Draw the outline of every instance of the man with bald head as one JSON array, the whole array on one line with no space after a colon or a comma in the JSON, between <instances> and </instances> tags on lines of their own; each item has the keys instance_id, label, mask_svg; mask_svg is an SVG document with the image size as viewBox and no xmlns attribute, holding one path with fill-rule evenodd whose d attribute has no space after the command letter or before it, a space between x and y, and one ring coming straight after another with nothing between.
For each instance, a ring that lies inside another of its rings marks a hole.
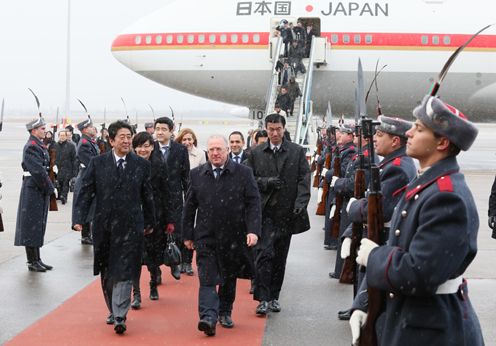
<instances>
[{"instance_id":1,"label":"man with bald head","mask_svg":"<svg viewBox=\"0 0 496 346\"><path fill-rule=\"evenodd\" d=\"M183 211L183 237L185 246L189 249L195 249L200 284L199 295L199 318L198 329L208 336L215 336L217 319L224 328L231 328L235 325L230 317L235 297L237 278L251 278L253 274L253 264L250 248L256 244L261 231L261 212L260 195L251 169L241 164L237 164L228 157L228 142L224 137L216 135L209 138L207 144L209 162L191 170L185 205Z\"/></svg>"}]
</instances>

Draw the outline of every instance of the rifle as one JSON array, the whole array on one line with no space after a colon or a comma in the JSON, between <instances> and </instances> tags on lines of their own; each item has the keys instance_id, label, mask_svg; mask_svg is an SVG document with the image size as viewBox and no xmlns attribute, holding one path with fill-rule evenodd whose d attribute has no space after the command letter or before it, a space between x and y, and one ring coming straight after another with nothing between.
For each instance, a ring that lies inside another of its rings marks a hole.
<instances>
[{"instance_id":1,"label":"rifle","mask_svg":"<svg viewBox=\"0 0 496 346\"><path fill-rule=\"evenodd\" d=\"M315 160L315 156L317 155L320 157L322 154L323 144L320 135L319 136L317 140L317 147L316 151L314 155L314 158L311 165L311 171L313 172L315 171L314 179L313 181L313 185L311 185L315 188L319 188L321 170L319 168Z\"/></svg>"},{"instance_id":2,"label":"rifle","mask_svg":"<svg viewBox=\"0 0 496 346\"><path fill-rule=\"evenodd\" d=\"M53 167L55 164L56 155L56 151L54 147L53 148L53 144L49 150L50 161L49 168L49 177L55 187L56 180L55 176L55 172L53 171ZM50 204L49 211L58 211L58 207L57 205L55 193L50 194Z\"/></svg>"},{"instance_id":3,"label":"rifle","mask_svg":"<svg viewBox=\"0 0 496 346\"><path fill-rule=\"evenodd\" d=\"M341 215L341 210L343 201L343 197L340 193L336 193L335 202L335 210L334 214L332 218L333 222L332 221L331 236L334 238L338 238L339 234ZM339 152L339 148L335 154L333 171L333 175L340 177L341 175L341 158Z\"/></svg>"},{"instance_id":4,"label":"rifle","mask_svg":"<svg viewBox=\"0 0 496 346\"><path fill-rule=\"evenodd\" d=\"M360 58L358 64L358 85L355 91L355 136L359 139L358 148L359 168L355 171L354 192L354 197L358 200L365 196L366 185L364 155L362 148L362 137L363 131L362 126L359 122L360 115L363 123L366 116L366 98L364 98L364 86L363 71ZM350 256L345 259L342 271L340 277L340 283L354 284L354 296L356 296L358 280L357 281L358 267L356 261L357 252L361 241L363 230L363 224L355 222L352 225L352 233L350 249Z\"/></svg>"},{"instance_id":5,"label":"rifle","mask_svg":"<svg viewBox=\"0 0 496 346\"><path fill-rule=\"evenodd\" d=\"M329 190L329 184L326 180L324 176L323 179L323 189L321 201L319 203L317 207L316 215L325 215L325 212L326 202ZM326 159L325 157L324 167L329 171L332 159L332 149L333 148L329 147L330 149L328 153L326 153Z\"/></svg>"},{"instance_id":6,"label":"rifle","mask_svg":"<svg viewBox=\"0 0 496 346\"><path fill-rule=\"evenodd\" d=\"M370 180L368 196L368 212L367 217L368 239L378 244L381 244L381 234L384 230L383 210L383 206L381 188L380 171L378 166L374 161L373 142L372 138L373 134L373 128L377 123L369 119L362 121L364 136L369 138L370 162L371 162L370 171ZM366 323L363 328L360 335L359 345L364 346L373 346L377 345L377 336L375 332L375 327L376 321L382 309L382 295L379 289L368 286L367 290L368 294L368 314Z\"/></svg>"}]
</instances>

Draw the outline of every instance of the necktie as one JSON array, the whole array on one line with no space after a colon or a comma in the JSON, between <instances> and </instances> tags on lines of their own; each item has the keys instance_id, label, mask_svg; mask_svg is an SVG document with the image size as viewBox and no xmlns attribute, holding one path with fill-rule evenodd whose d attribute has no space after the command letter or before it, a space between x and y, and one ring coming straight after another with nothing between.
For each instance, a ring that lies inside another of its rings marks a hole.
<instances>
[{"instance_id":1,"label":"necktie","mask_svg":"<svg viewBox=\"0 0 496 346\"><path fill-rule=\"evenodd\" d=\"M121 158L121 159L118 160L117 168L119 176L123 176L122 175L124 171L124 162L125 160Z\"/></svg>"},{"instance_id":2,"label":"necktie","mask_svg":"<svg viewBox=\"0 0 496 346\"><path fill-rule=\"evenodd\" d=\"M274 154L276 154L279 150L279 149L276 145L273 149Z\"/></svg>"},{"instance_id":3,"label":"necktie","mask_svg":"<svg viewBox=\"0 0 496 346\"><path fill-rule=\"evenodd\" d=\"M214 169L215 175L215 179L218 180L219 180L220 176L221 176L222 168L218 167Z\"/></svg>"},{"instance_id":4,"label":"necktie","mask_svg":"<svg viewBox=\"0 0 496 346\"><path fill-rule=\"evenodd\" d=\"M240 157L236 155L235 158L234 157L236 163L239 163L240 161L239 162L240 158Z\"/></svg>"},{"instance_id":5,"label":"necktie","mask_svg":"<svg viewBox=\"0 0 496 346\"><path fill-rule=\"evenodd\" d=\"M163 152L163 156L165 160L167 160L169 153L169 146L164 146L163 148L162 146Z\"/></svg>"}]
</instances>

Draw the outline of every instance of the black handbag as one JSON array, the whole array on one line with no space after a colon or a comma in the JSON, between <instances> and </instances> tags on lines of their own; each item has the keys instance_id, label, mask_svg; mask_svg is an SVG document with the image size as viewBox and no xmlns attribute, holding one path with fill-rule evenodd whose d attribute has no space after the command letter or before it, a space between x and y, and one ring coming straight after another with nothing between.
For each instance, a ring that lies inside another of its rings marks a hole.
<instances>
[{"instance_id":1,"label":"black handbag","mask_svg":"<svg viewBox=\"0 0 496 346\"><path fill-rule=\"evenodd\" d=\"M171 234L167 234L167 240L165 248L163 252L163 263L168 266L178 265L181 264L182 260L181 252L179 248L176 244L174 238Z\"/></svg>"}]
</instances>

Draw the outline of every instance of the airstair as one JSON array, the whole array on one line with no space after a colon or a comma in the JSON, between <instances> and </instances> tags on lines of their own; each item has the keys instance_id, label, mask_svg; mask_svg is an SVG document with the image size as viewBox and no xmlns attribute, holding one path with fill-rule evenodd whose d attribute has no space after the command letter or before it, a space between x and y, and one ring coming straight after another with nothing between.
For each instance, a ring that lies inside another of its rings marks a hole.
<instances>
[{"instance_id":1,"label":"airstair","mask_svg":"<svg viewBox=\"0 0 496 346\"><path fill-rule=\"evenodd\" d=\"M313 114L312 99L312 86L315 66L326 64L326 60L327 42L325 38L317 37L313 37L309 58L304 58L302 62L306 69L306 74L298 73L295 80L299 84L302 96L296 99L294 107L293 116L287 116L286 128L291 135L292 141L301 145L305 145L309 143L308 138L310 129L312 125ZM274 109L275 102L279 93L278 74L275 69L279 55L283 52L284 48L281 37L276 39L273 51L273 71L266 95L266 105L265 114L271 114Z\"/></svg>"}]
</instances>

